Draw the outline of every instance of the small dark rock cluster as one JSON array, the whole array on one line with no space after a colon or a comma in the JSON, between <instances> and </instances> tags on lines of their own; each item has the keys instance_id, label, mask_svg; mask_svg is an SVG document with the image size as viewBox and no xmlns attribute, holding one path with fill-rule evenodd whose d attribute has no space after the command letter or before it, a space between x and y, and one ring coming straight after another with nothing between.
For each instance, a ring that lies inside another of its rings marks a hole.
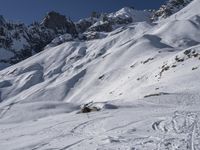
<instances>
[{"instance_id":1,"label":"small dark rock cluster","mask_svg":"<svg viewBox=\"0 0 200 150\"><path fill-rule=\"evenodd\" d=\"M170 93L162 92L158 92L160 93L148 94L150 95L145 95L144 98L153 97L155 97L165 95L170 95Z\"/></svg>"},{"instance_id":2,"label":"small dark rock cluster","mask_svg":"<svg viewBox=\"0 0 200 150\"><path fill-rule=\"evenodd\" d=\"M100 108L98 108L92 105L94 103L92 102L85 104L81 106L81 109L79 113L88 113L98 111L100 111Z\"/></svg>"},{"instance_id":3,"label":"small dark rock cluster","mask_svg":"<svg viewBox=\"0 0 200 150\"><path fill-rule=\"evenodd\" d=\"M200 54L194 49L190 49L186 50L182 53L185 55L176 55L174 59L174 63L172 65L164 64L161 68L161 70L159 74L159 78L161 78L162 74L166 71L171 70L169 69L177 67L180 63L192 58L194 58L200 60ZM194 70L198 69L198 67L193 67L192 70Z\"/></svg>"},{"instance_id":4,"label":"small dark rock cluster","mask_svg":"<svg viewBox=\"0 0 200 150\"><path fill-rule=\"evenodd\" d=\"M153 58L148 58L147 60L140 62L143 64L145 64L155 59Z\"/></svg>"}]
</instances>

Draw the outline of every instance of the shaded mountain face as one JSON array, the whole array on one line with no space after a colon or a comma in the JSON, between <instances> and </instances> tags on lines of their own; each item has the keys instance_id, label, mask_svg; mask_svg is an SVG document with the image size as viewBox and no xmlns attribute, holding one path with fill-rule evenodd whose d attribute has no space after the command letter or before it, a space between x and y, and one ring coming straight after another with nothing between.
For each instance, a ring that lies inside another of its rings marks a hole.
<instances>
[{"instance_id":1,"label":"shaded mountain face","mask_svg":"<svg viewBox=\"0 0 200 150\"><path fill-rule=\"evenodd\" d=\"M162 5L154 14L153 13L152 20L157 20L162 18L166 18L177 12L182 9L182 8L186 6L192 1L194 0L169 0L166 4Z\"/></svg>"},{"instance_id":2,"label":"shaded mountain face","mask_svg":"<svg viewBox=\"0 0 200 150\"><path fill-rule=\"evenodd\" d=\"M4 19L2 15L0 18L0 42L1 54L4 50L4 57L1 57L0 60L1 64L0 69L2 69L8 66L19 62L43 50L45 46L51 42L52 40L58 36L63 34L68 33L75 37L77 35L75 25L74 23L66 19L65 16L58 14L60 13L50 12L45 17L42 22L43 23L38 23L36 22L28 26L25 25L25 24L9 22Z\"/></svg>"},{"instance_id":3,"label":"shaded mountain face","mask_svg":"<svg viewBox=\"0 0 200 150\"><path fill-rule=\"evenodd\" d=\"M0 23L0 49L2 54L3 52L4 57L1 57L0 60L1 63L5 63L0 68L4 66L4 65L17 63L21 58L23 59L31 56L32 54L32 50L28 49L29 44L28 41L29 40L28 29L24 24L18 24L6 22L4 18L2 17L1 16Z\"/></svg>"},{"instance_id":4,"label":"shaded mountain face","mask_svg":"<svg viewBox=\"0 0 200 150\"><path fill-rule=\"evenodd\" d=\"M68 33L74 35L76 35L77 34L75 24L71 21L65 17L65 16L53 11L47 14L43 20L41 24L42 25L47 28L50 29L54 30L55 32L59 34Z\"/></svg>"}]
</instances>

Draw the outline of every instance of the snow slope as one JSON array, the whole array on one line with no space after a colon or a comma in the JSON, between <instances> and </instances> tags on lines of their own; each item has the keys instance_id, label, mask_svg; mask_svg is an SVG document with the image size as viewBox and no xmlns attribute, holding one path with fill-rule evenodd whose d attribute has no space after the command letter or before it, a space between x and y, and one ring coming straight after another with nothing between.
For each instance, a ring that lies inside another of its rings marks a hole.
<instances>
[{"instance_id":1,"label":"snow slope","mask_svg":"<svg viewBox=\"0 0 200 150\"><path fill-rule=\"evenodd\" d=\"M199 17L200 13L198 10L199 0L194 0L192 3L173 16L159 22L152 24L148 22L136 22L119 28L109 33L105 38L89 41L82 42L78 41L67 42L52 48L49 48L42 52L20 63L0 71L0 148L6 150L33 150L38 149L42 150L53 149L65 150L66 149L85 149L98 150L107 149L148 150L152 149L173 150L196 150L200 149L200 123L199 119L200 115L199 106L200 74L200 24ZM76 114L80 110L79 106L92 101L103 110L87 114ZM110 105L115 107L105 107Z\"/></svg>"}]
</instances>

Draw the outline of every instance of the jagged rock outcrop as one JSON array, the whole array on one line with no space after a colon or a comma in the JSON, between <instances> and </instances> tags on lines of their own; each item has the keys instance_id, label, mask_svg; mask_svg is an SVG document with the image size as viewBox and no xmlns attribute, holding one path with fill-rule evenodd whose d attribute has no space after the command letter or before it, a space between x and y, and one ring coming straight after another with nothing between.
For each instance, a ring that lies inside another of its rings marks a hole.
<instances>
[{"instance_id":1,"label":"jagged rock outcrop","mask_svg":"<svg viewBox=\"0 0 200 150\"><path fill-rule=\"evenodd\" d=\"M114 30L115 28L134 22L150 21L151 12L149 11L138 11L131 7L125 7L116 12L108 14L104 13L100 14L96 12L93 12L90 18L83 19L76 23L77 31L80 31L80 33L83 33L83 39L89 40L105 37L103 33L110 32Z\"/></svg>"},{"instance_id":2,"label":"jagged rock outcrop","mask_svg":"<svg viewBox=\"0 0 200 150\"><path fill-rule=\"evenodd\" d=\"M36 23L32 24L32 25L28 27L28 32L29 38L28 40L29 44L29 48L33 50L33 51L37 53L38 52L42 51L44 47L52 41L57 35L54 30L46 28L42 25L39 24L39 23Z\"/></svg>"},{"instance_id":3,"label":"jagged rock outcrop","mask_svg":"<svg viewBox=\"0 0 200 150\"><path fill-rule=\"evenodd\" d=\"M27 27L25 24L19 23L15 23L6 21L3 16L0 16L0 49L2 54L4 51L4 57L0 57L0 63L1 63L5 64L0 66L0 70L8 66L19 62L43 50L45 46L52 42L55 38L60 36L64 34L69 34L73 37L77 36L77 34L75 24L64 16L59 14L59 13L54 12L50 12L44 18L42 22L40 23L35 22Z\"/></svg>"},{"instance_id":4,"label":"jagged rock outcrop","mask_svg":"<svg viewBox=\"0 0 200 150\"><path fill-rule=\"evenodd\" d=\"M76 28L79 33L81 33L85 32L88 28L92 26L93 23L92 22L90 19L82 19L76 23Z\"/></svg>"},{"instance_id":5,"label":"jagged rock outcrop","mask_svg":"<svg viewBox=\"0 0 200 150\"><path fill-rule=\"evenodd\" d=\"M111 22L107 21L100 21L96 23L88 29L89 31L104 32L111 32L113 30Z\"/></svg>"},{"instance_id":6,"label":"jagged rock outcrop","mask_svg":"<svg viewBox=\"0 0 200 150\"><path fill-rule=\"evenodd\" d=\"M54 30L55 32L59 34L68 33L74 35L78 34L77 33L75 25L72 21L66 18L65 16L53 11L51 12L49 12L45 18L43 20L41 24L42 25L47 28Z\"/></svg>"},{"instance_id":7,"label":"jagged rock outcrop","mask_svg":"<svg viewBox=\"0 0 200 150\"><path fill-rule=\"evenodd\" d=\"M0 25L4 25L5 24L5 20L3 16L1 14L0 17Z\"/></svg>"},{"instance_id":8,"label":"jagged rock outcrop","mask_svg":"<svg viewBox=\"0 0 200 150\"><path fill-rule=\"evenodd\" d=\"M4 51L4 57L2 57L0 58L0 62L7 64L7 63L11 64L15 64L16 63L22 59L29 57L32 55L32 51L29 49L27 49L28 43L28 37L29 39L27 27L23 24L19 23L18 24L16 23L6 22L4 18L1 15L0 24L0 47L1 51Z\"/></svg>"},{"instance_id":9,"label":"jagged rock outcrop","mask_svg":"<svg viewBox=\"0 0 200 150\"><path fill-rule=\"evenodd\" d=\"M159 10L158 10L153 13L152 20L153 21L164 18L166 18L177 12L182 9L182 8L186 6L192 1L194 0L169 0L168 2L160 7Z\"/></svg>"}]
</instances>

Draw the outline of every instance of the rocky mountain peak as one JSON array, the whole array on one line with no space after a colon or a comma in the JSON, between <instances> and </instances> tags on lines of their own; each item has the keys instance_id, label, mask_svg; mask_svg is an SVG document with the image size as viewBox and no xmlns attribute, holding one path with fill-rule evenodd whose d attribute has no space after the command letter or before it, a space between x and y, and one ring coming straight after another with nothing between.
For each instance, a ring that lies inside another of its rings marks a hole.
<instances>
[{"instance_id":1,"label":"rocky mountain peak","mask_svg":"<svg viewBox=\"0 0 200 150\"><path fill-rule=\"evenodd\" d=\"M0 25L6 24L4 23L6 22L3 16L1 14L0 16Z\"/></svg>"},{"instance_id":2,"label":"rocky mountain peak","mask_svg":"<svg viewBox=\"0 0 200 150\"><path fill-rule=\"evenodd\" d=\"M44 18L41 24L42 25L47 28L52 29L55 31L60 33L67 32L74 35L75 34L77 33L76 30L74 23L70 20L65 17L65 16L60 14L60 13L53 11L52 11L48 13L47 14Z\"/></svg>"}]
</instances>

